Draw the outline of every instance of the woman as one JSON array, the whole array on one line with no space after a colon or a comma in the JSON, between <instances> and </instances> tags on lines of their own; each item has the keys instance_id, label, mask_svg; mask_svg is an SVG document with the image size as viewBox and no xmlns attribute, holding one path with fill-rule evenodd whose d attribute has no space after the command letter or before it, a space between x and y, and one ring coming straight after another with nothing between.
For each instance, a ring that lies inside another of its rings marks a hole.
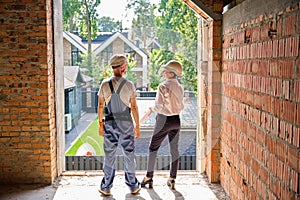
<instances>
[{"instance_id":1,"label":"woman","mask_svg":"<svg viewBox=\"0 0 300 200\"><path fill-rule=\"evenodd\" d=\"M119 143L122 147L124 159L125 182L132 194L137 194L140 189L140 184L135 175L135 149L134 138L140 138L140 133L138 107L136 101L136 96L137 96L135 88L132 82L127 80L122 76L126 75L127 69L127 60L124 55L116 54L110 60L110 65L113 69L113 75L111 78L103 80L98 93L98 106L99 128L99 135L104 137L104 146L105 158L103 170L104 174L100 187L99 192L106 196L110 195L110 189L112 188L115 175L115 171L116 151ZM135 122L135 128L131 115L131 111Z\"/></svg>"},{"instance_id":2,"label":"woman","mask_svg":"<svg viewBox=\"0 0 300 200\"><path fill-rule=\"evenodd\" d=\"M179 155L178 145L180 128L180 113L184 107L183 100L184 94L184 90L181 84L178 82L177 77L182 75L182 65L178 62L174 60L170 60L167 64L163 66L163 70L162 74L165 79L166 80L159 84L154 107L150 108L150 112L157 112L155 125L153 133L149 147L148 162L146 177L145 176L140 186L144 187L148 184L151 189L153 186L153 182L154 170L156 162L157 153L163 140L168 136L170 148L171 156L171 160L170 175L166 184L173 189L175 188L175 181L178 169Z\"/></svg>"}]
</instances>

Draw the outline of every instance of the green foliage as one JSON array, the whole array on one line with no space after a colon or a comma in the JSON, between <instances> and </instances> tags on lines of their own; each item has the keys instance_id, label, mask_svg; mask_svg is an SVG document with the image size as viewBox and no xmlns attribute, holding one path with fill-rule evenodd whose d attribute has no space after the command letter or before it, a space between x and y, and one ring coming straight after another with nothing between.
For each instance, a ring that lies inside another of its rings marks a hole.
<instances>
[{"instance_id":1,"label":"green foliage","mask_svg":"<svg viewBox=\"0 0 300 200\"><path fill-rule=\"evenodd\" d=\"M121 21L117 21L115 22L113 18L109 17L101 17L98 21L98 30L101 32L115 32L119 31L122 27L120 26L122 26Z\"/></svg>"},{"instance_id":2,"label":"green foliage","mask_svg":"<svg viewBox=\"0 0 300 200\"><path fill-rule=\"evenodd\" d=\"M175 0L161 0L159 6L158 11L162 14L156 17L157 34L160 39L163 49L168 49L172 51L174 55L173 59L178 59L182 63L184 72L181 80L186 90L187 89L197 91L197 38L198 32L197 28L198 23L198 19L195 13L185 4L181 1Z\"/></svg>"},{"instance_id":3,"label":"green foliage","mask_svg":"<svg viewBox=\"0 0 300 200\"><path fill-rule=\"evenodd\" d=\"M148 39L151 39L155 37L154 26L155 28L155 18L154 11L157 7L155 5L150 3L149 0L129 0L128 2L127 9L134 9L135 17L132 22L132 29L133 39L136 40L138 39L143 42L144 46L146 45Z\"/></svg>"},{"instance_id":4,"label":"green foliage","mask_svg":"<svg viewBox=\"0 0 300 200\"><path fill-rule=\"evenodd\" d=\"M159 38L159 42L161 46L161 50L154 50L148 53L150 60L149 72L150 82L150 86L152 89L156 89L158 85L162 80L160 69L161 65L172 59L177 59L182 63L184 72L181 81L186 89L197 91L197 38L198 32L197 27L198 23L198 19L195 13L185 4L181 1L175 0L161 0L158 9L159 15L153 18L156 7L152 5L146 0L130 0L127 7L130 8L134 8L135 15L137 16L133 21L133 39L139 38L144 44L148 41L156 37Z\"/></svg>"},{"instance_id":5,"label":"green foliage","mask_svg":"<svg viewBox=\"0 0 300 200\"><path fill-rule=\"evenodd\" d=\"M173 55L173 53L172 52L160 49L154 49L150 54L149 52L150 58L150 87L155 90L156 90L160 82L164 81L163 80L161 73L162 73L161 68L162 65L167 63L168 61L172 59Z\"/></svg>"},{"instance_id":6,"label":"green foliage","mask_svg":"<svg viewBox=\"0 0 300 200\"><path fill-rule=\"evenodd\" d=\"M69 32L79 31L81 36L85 37L87 40L89 36L89 29L90 31L91 39L95 38L97 36L98 28L98 23L97 25L98 19L97 8L100 4L100 0L62 0L63 14L63 26L65 31L71 31Z\"/></svg>"},{"instance_id":7,"label":"green foliage","mask_svg":"<svg viewBox=\"0 0 300 200\"><path fill-rule=\"evenodd\" d=\"M101 77L100 75L103 71L103 67L100 67L99 63L96 56L92 53L91 52L89 56L87 52L86 54L80 54L82 61L79 65L83 73L84 74L88 76L93 77L93 82L92 84L97 86L99 84ZM89 66L88 62L88 58L90 55L91 60L91 64Z\"/></svg>"},{"instance_id":8,"label":"green foliage","mask_svg":"<svg viewBox=\"0 0 300 200\"><path fill-rule=\"evenodd\" d=\"M87 62L88 68L90 71L92 67L91 48L91 40L97 36L98 28L98 23L97 25L98 17L97 10L96 10L100 3L100 0L85 0L81 1L77 0L63 0L63 17L64 21L63 23L65 28L68 29L69 26L70 31L73 32L73 27L76 27L76 30L79 30L81 36L85 37L88 41L88 47ZM70 25L67 24L70 23Z\"/></svg>"},{"instance_id":9,"label":"green foliage","mask_svg":"<svg viewBox=\"0 0 300 200\"><path fill-rule=\"evenodd\" d=\"M196 92L197 90L197 67L194 63L189 60L186 59L179 55L175 56L176 61L177 60L182 64L183 68L183 75L180 79L181 83L185 86L184 87L185 90L194 91Z\"/></svg>"},{"instance_id":10,"label":"green foliage","mask_svg":"<svg viewBox=\"0 0 300 200\"><path fill-rule=\"evenodd\" d=\"M100 66L100 70L96 73L98 74L94 74L98 77L98 80L94 82L97 82L98 86L100 85L103 80L112 76L113 72L112 68L109 66L107 66L103 64Z\"/></svg>"},{"instance_id":11,"label":"green foliage","mask_svg":"<svg viewBox=\"0 0 300 200\"><path fill-rule=\"evenodd\" d=\"M100 4L100 0L83 0L80 8L80 12L77 19L78 19L77 27L79 28L80 34L82 36L88 39L93 39L97 36L98 28L98 17L97 8Z\"/></svg>"},{"instance_id":12,"label":"green foliage","mask_svg":"<svg viewBox=\"0 0 300 200\"><path fill-rule=\"evenodd\" d=\"M136 75L137 74L133 72L132 69L132 68L136 67L136 61L134 60L133 59L131 56L128 56L127 59L128 59L128 63L127 68L128 66L127 73L126 79L127 79L135 83L137 79Z\"/></svg>"},{"instance_id":13,"label":"green foliage","mask_svg":"<svg viewBox=\"0 0 300 200\"><path fill-rule=\"evenodd\" d=\"M74 26L74 21L76 16L79 11L80 3L78 0L62 0L62 4L63 18L63 29L66 31L73 32L75 27Z\"/></svg>"}]
</instances>

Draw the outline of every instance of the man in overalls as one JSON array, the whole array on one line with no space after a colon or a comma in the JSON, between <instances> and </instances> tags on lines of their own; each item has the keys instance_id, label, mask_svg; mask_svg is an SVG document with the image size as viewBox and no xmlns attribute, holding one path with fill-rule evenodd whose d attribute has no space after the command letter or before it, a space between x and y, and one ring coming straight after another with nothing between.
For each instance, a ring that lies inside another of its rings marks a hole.
<instances>
[{"instance_id":1,"label":"man in overalls","mask_svg":"<svg viewBox=\"0 0 300 200\"><path fill-rule=\"evenodd\" d=\"M118 54L111 57L110 62L110 66L112 66L113 72L113 76L102 81L98 94L98 106L99 128L99 135L104 137L104 146L105 158L103 170L104 172L104 176L100 185L99 192L106 196L110 195L110 189L112 188L115 175L115 170L116 152L118 144L121 145L124 157L125 182L132 194L137 194L140 190L140 184L135 175L135 149L134 138L139 138L140 136L139 117L136 99L137 94L133 83L123 77L127 71L127 60L125 56L121 54ZM134 120L133 124L132 116Z\"/></svg>"}]
</instances>

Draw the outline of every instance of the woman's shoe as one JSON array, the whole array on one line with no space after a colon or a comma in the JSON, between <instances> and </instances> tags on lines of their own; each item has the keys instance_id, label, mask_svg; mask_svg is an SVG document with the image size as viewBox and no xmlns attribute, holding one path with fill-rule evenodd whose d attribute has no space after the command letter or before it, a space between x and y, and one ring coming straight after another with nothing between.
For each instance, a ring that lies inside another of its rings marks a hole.
<instances>
[{"instance_id":1,"label":"woman's shoe","mask_svg":"<svg viewBox=\"0 0 300 200\"><path fill-rule=\"evenodd\" d=\"M167 182L167 184L171 189L175 189L175 180L173 179L169 179Z\"/></svg>"},{"instance_id":2,"label":"woman's shoe","mask_svg":"<svg viewBox=\"0 0 300 200\"><path fill-rule=\"evenodd\" d=\"M149 188L153 188L153 182L152 178L151 178L146 181L144 180L147 178L144 178L141 183L141 187L145 187L148 183L149 187Z\"/></svg>"}]
</instances>

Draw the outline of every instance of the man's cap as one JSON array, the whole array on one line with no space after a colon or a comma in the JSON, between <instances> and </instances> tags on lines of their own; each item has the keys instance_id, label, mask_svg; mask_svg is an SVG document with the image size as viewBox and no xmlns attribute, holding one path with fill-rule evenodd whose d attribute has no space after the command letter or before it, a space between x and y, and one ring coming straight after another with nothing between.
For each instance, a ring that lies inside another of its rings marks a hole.
<instances>
[{"instance_id":1,"label":"man's cap","mask_svg":"<svg viewBox=\"0 0 300 200\"><path fill-rule=\"evenodd\" d=\"M113 69L120 67L121 65L127 62L126 56L122 54L115 54L117 55L113 55L110 59L109 65L112 66Z\"/></svg>"}]
</instances>

